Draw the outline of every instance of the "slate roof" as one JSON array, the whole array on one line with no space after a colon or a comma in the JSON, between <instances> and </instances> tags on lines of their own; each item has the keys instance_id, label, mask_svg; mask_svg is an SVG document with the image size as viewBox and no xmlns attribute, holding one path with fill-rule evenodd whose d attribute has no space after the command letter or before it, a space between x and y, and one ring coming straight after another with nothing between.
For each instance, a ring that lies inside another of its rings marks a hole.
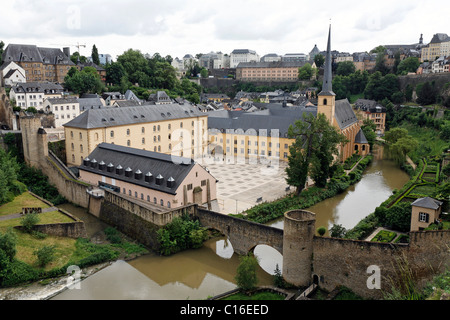
<instances>
[{"instance_id":1,"label":"slate roof","mask_svg":"<svg viewBox=\"0 0 450 320\"><path fill-rule=\"evenodd\" d=\"M433 209L435 210L439 208L443 203L443 202L433 199L429 197L423 197L425 198L420 198L414 201L411 205L425 208Z\"/></svg>"},{"instance_id":2,"label":"slate roof","mask_svg":"<svg viewBox=\"0 0 450 320\"><path fill-rule=\"evenodd\" d=\"M64 125L66 127L87 129L109 127L140 123L144 123L169 120L174 119L195 118L201 116L205 116L205 114L194 108L192 108L188 105L170 104L164 105L146 105L124 108L114 108L94 109L88 110Z\"/></svg>"},{"instance_id":3,"label":"slate roof","mask_svg":"<svg viewBox=\"0 0 450 320\"><path fill-rule=\"evenodd\" d=\"M32 92L41 93L52 93L52 90L56 91L53 93L61 93L65 90L64 89L61 85L52 83L50 82L28 82L26 83L22 83L12 87L12 91L13 90L17 93L34 93Z\"/></svg>"},{"instance_id":4,"label":"slate roof","mask_svg":"<svg viewBox=\"0 0 450 320\"><path fill-rule=\"evenodd\" d=\"M55 48L42 48L35 45L13 44L9 44L6 48L3 54L3 61L7 62L11 61L20 62L40 62L46 64L56 64L71 65L75 65L64 53L61 49Z\"/></svg>"},{"instance_id":5,"label":"slate roof","mask_svg":"<svg viewBox=\"0 0 450 320\"><path fill-rule=\"evenodd\" d=\"M341 130L342 130L355 123L359 121L358 120L347 98L342 100L337 100L335 103L335 118Z\"/></svg>"},{"instance_id":6,"label":"slate roof","mask_svg":"<svg viewBox=\"0 0 450 320\"><path fill-rule=\"evenodd\" d=\"M317 107L288 107L284 108L279 104L263 104L254 103L255 106L260 107L262 105L267 108L264 110L252 112L238 111L232 111L224 110L208 112L208 129L217 129L225 133L227 129L232 129L236 130L241 129L245 132L250 129L254 129L259 134L261 130L267 130L267 135L270 135L272 129L279 129L279 137L287 137L287 133L290 126L294 124L296 120L302 119L304 113L310 113L316 116L317 114Z\"/></svg>"},{"instance_id":7,"label":"slate roof","mask_svg":"<svg viewBox=\"0 0 450 320\"><path fill-rule=\"evenodd\" d=\"M245 49L236 49L232 51L232 54L245 54L252 53L250 54L255 54L257 53L253 50Z\"/></svg>"},{"instance_id":8,"label":"slate roof","mask_svg":"<svg viewBox=\"0 0 450 320\"><path fill-rule=\"evenodd\" d=\"M359 109L364 111L368 111L372 113L375 113L386 112L386 108L379 104L378 103L378 102L374 100L362 99L358 99L355 103L355 107Z\"/></svg>"},{"instance_id":9,"label":"slate roof","mask_svg":"<svg viewBox=\"0 0 450 320\"><path fill-rule=\"evenodd\" d=\"M360 144L367 144L369 143L367 139L364 134L363 130L361 128L360 130L357 134L355 138L355 141L353 142Z\"/></svg>"},{"instance_id":10,"label":"slate roof","mask_svg":"<svg viewBox=\"0 0 450 320\"><path fill-rule=\"evenodd\" d=\"M78 98L51 98L46 100L52 104L64 104L79 103Z\"/></svg>"},{"instance_id":11,"label":"slate roof","mask_svg":"<svg viewBox=\"0 0 450 320\"><path fill-rule=\"evenodd\" d=\"M175 195L178 188L195 165L195 162L191 159L178 157L174 160L171 155L137 149L105 143L101 143L83 162L79 169L129 183ZM162 177L162 184L158 185L156 182L158 176ZM168 180L174 180L172 187L168 186ZM146 177L151 175L151 179L146 182ZM119 166L122 168L122 172L116 170ZM126 175L127 168L131 175ZM108 173L108 165L112 170ZM95 167L91 166L95 160Z\"/></svg>"},{"instance_id":12,"label":"slate roof","mask_svg":"<svg viewBox=\"0 0 450 320\"><path fill-rule=\"evenodd\" d=\"M86 98L80 98L79 97L78 102L80 106L80 112L87 111L85 110L91 109L95 109L104 108L104 106L100 98L98 97L94 98L88 97Z\"/></svg>"}]
</instances>

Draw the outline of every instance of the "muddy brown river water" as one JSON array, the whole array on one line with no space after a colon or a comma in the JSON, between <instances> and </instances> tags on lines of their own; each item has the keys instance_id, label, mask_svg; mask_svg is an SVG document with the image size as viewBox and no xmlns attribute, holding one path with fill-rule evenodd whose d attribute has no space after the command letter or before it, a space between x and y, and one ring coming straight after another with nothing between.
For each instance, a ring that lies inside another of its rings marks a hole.
<instances>
[{"instance_id":1,"label":"muddy brown river water","mask_svg":"<svg viewBox=\"0 0 450 320\"><path fill-rule=\"evenodd\" d=\"M51 299L56 300L198 300L207 298L236 288L235 276L239 260L226 238L217 238L206 242L202 248L183 252L170 257L162 257L155 254L149 254L128 262L118 261L82 281L78 289L66 290ZM374 162L365 170L362 180L340 195L324 201L308 209L316 214L316 229L320 226L330 227L334 224L341 224L346 228L352 228L363 218L374 211L376 207L390 196L393 189L400 189L409 179L408 175L397 167L393 162L382 159L382 150L376 150ZM258 277L260 285L271 285L276 265L282 270L282 255L269 246L257 246L254 251L260 262ZM106 226L94 218L86 214L83 209L64 204L63 208L86 221L88 232L91 236L99 233ZM278 228L283 228L283 219L269 224Z\"/></svg>"}]
</instances>

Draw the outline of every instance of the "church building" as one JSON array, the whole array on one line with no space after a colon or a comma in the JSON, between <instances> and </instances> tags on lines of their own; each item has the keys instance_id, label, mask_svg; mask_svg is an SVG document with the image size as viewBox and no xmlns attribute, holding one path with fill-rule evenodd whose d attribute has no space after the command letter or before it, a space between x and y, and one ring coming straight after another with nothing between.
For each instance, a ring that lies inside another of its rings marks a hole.
<instances>
[{"instance_id":1,"label":"church building","mask_svg":"<svg viewBox=\"0 0 450 320\"><path fill-rule=\"evenodd\" d=\"M324 70L324 76L322 90L318 96L318 101L317 112L325 115L331 124L335 127L347 138L348 142L340 147L340 160L344 161L357 152L361 155L366 156L369 152L370 146L361 128L358 120L348 99L336 100L335 98L335 94L332 90L332 67L331 44L331 26L330 26Z\"/></svg>"}]
</instances>

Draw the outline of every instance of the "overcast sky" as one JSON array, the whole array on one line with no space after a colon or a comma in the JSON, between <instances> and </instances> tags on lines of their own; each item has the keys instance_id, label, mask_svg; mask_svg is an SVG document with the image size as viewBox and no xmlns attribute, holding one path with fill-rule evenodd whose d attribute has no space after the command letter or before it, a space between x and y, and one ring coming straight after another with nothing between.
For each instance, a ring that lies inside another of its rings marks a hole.
<instances>
[{"instance_id":1,"label":"overcast sky","mask_svg":"<svg viewBox=\"0 0 450 320\"><path fill-rule=\"evenodd\" d=\"M443 0L422 1L418 0L396 1L391 0L359 1L352 0L322 1L287 0L146 0L75 0L11 0L1 2L0 21L0 39L6 43L34 44L44 47L60 47L71 46L71 52L77 51L76 44L87 45L81 48L81 55L90 56L93 43L97 46L100 53L108 53L115 57L130 48L139 50L143 53L167 55L181 58L188 53L192 54L214 52L230 53L235 49L253 49L261 56L268 53L309 53L316 43L320 50L325 50L330 19L332 26L332 49L344 52L368 51L381 44L410 44L417 43L422 32L425 44L429 42L435 33L450 33L449 13L450 2Z\"/></svg>"}]
</instances>

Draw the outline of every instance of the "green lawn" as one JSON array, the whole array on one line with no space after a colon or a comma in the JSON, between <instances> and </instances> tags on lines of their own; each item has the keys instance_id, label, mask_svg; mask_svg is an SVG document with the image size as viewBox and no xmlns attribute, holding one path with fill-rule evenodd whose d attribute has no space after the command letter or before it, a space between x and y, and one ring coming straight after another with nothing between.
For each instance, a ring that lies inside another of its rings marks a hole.
<instances>
[{"instance_id":1,"label":"green lawn","mask_svg":"<svg viewBox=\"0 0 450 320\"><path fill-rule=\"evenodd\" d=\"M263 292L258 292L250 296L249 296L244 293L237 293L223 299L224 300L285 300L285 296L283 295L272 292L266 291L261 291Z\"/></svg>"},{"instance_id":2,"label":"green lawn","mask_svg":"<svg viewBox=\"0 0 450 320\"><path fill-rule=\"evenodd\" d=\"M33 196L28 192L26 192L21 195L17 196L13 201L6 204L0 206L0 216L8 215L12 214L21 213L23 207L32 208L49 208L49 206L45 203Z\"/></svg>"}]
</instances>

